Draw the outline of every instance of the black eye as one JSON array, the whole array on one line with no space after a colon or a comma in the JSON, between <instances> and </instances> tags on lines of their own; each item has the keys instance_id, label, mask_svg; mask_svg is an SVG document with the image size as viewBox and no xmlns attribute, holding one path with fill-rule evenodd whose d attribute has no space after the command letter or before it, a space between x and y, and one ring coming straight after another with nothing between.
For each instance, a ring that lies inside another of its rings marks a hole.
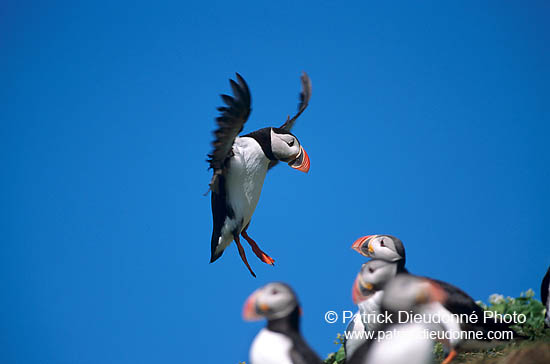
<instances>
[{"instance_id":1,"label":"black eye","mask_svg":"<svg viewBox=\"0 0 550 364\"><path fill-rule=\"evenodd\" d=\"M368 269L370 273L373 273L374 271L374 269L369 267L369 269Z\"/></svg>"},{"instance_id":2,"label":"black eye","mask_svg":"<svg viewBox=\"0 0 550 364\"><path fill-rule=\"evenodd\" d=\"M385 246L383 238L380 242L380 246L382 247L386 247Z\"/></svg>"},{"instance_id":3,"label":"black eye","mask_svg":"<svg viewBox=\"0 0 550 364\"><path fill-rule=\"evenodd\" d=\"M289 142L287 142L288 146L291 147L294 145L294 139L293 139Z\"/></svg>"},{"instance_id":4,"label":"black eye","mask_svg":"<svg viewBox=\"0 0 550 364\"><path fill-rule=\"evenodd\" d=\"M279 291L275 288L274 287L271 291L272 294L274 295L279 293Z\"/></svg>"}]
</instances>

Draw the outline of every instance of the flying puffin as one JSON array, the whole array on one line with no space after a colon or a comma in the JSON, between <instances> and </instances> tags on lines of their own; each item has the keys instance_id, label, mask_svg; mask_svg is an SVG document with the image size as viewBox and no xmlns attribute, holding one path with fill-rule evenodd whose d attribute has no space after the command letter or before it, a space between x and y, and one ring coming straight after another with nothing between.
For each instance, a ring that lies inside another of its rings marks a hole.
<instances>
[{"instance_id":1,"label":"flying puffin","mask_svg":"<svg viewBox=\"0 0 550 364\"><path fill-rule=\"evenodd\" d=\"M421 277L430 280L443 288L448 296L442 307L451 314L459 314L475 315L477 318L477 323L467 322L460 322L460 328L464 331L471 331L475 332L480 331L486 333L490 331L512 331L509 324L506 323L484 318L484 311L468 294L459 288L453 285L433 278ZM370 257L377 257L377 260L384 261L389 266L385 269L389 275L394 274L410 274L405 267L405 251L402 241L390 235L371 235L358 238L351 247L363 255ZM485 334L483 339L475 340L451 341L449 354L443 363L449 363L457 354L458 349L468 350L483 349L490 348L508 342L504 340L489 340ZM515 338L523 336L514 333ZM369 287L364 287L367 292ZM469 337L475 337L475 335L469 335Z\"/></svg>"},{"instance_id":2,"label":"flying puffin","mask_svg":"<svg viewBox=\"0 0 550 364\"><path fill-rule=\"evenodd\" d=\"M251 113L251 98L249 89L243 78L237 72L236 76L237 82L229 80L234 96L220 95L226 105L218 108L221 114L216 120L218 128L214 133L216 139L212 142L213 150L208 156L208 162L213 174L210 184L213 227L211 242L211 263L217 260L231 242L235 241L241 258L253 276L256 276L249 264L239 238L239 234L249 243L253 251L261 261L273 265L274 259L261 250L257 244L246 232L258 201L267 171L281 161L298 170L307 173L310 167L309 157L297 138L290 132L296 120L308 106L311 93L311 81L305 72L301 77L302 89L297 113L280 126L263 128L242 136L238 136Z\"/></svg>"},{"instance_id":3,"label":"flying puffin","mask_svg":"<svg viewBox=\"0 0 550 364\"><path fill-rule=\"evenodd\" d=\"M299 326L301 310L296 296L291 287L286 284L278 282L272 282L258 289L249 296L244 305L243 312L243 318L249 321L267 318L267 326L261 330L252 342L249 355L251 364L322 364L321 360L314 351L310 348L301 335Z\"/></svg>"},{"instance_id":4,"label":"flying puffin","mask_svg":"<svg viewBox=\"0 0 550 364\"><path fill-rule=\"evenodd\" d=\"M546 309L546 313L545 322L546 326L550 327L550 299L549 295L550 287L550 267L549 267L542 281L541 286L541 300Z\"/></svg>"},{"instance_id":5,"label":"flying puffin","mask_svg":"<svg viewBox=\"0 0 550 364\"><path fill-rule=\"evenodd\" d=\"M443 289L431 281L408 275L399 275L386 284L381 303L381 310L390 313L394 319L382 324L378 332L391 333L398 331L399 335L375 336L376 340L365 341L346 362L350 364L366 364L381 363L404 364L424 364L433 363L434 358L433 354L435 342L426 337L426 330L438 330L438 325L411 322L403 323L395 319L400 311L416 313L422 313L425 306L430 304L444 302L446 298L446 294Z\"/></svg>"}]
</instances>

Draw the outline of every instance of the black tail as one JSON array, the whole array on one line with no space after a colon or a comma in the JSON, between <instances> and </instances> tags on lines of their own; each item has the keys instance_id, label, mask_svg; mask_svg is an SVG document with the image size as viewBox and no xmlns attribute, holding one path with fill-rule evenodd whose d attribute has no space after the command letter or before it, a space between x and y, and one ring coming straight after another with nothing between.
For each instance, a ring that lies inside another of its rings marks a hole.
<instances>
[{"instance_id":1,"label":"black tail","mask_svg":"<svg viewBox=\"0 0 550 364\"><path fill-rule=\"evenodd\" d=\"M224 250L219 251L221 252L216 253L216 249L217 245L220 235L216 234L215 231L214 231L212 235L211 244L211 256L210 263L212 263L214 262L221 257L224 251Z\"/></svg>"}]
</instances>

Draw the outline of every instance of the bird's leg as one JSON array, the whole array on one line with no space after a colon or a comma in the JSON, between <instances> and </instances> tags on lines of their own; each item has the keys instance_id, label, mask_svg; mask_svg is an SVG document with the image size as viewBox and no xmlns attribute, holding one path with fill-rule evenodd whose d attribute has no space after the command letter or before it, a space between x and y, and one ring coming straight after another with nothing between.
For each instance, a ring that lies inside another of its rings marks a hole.
<instances>
[{"instance_id":1,"label":"bird's leg","mask_svg":"<svg viewBox=\"0 0 550 364\"><path fill-rule=\"evenodd\" d=\"M443 364L447 364L451 363L452 360L456 357L457 353L455 349L452 349L451 351L442 363Z\"/></svg>"},{"instance_id":2,"label":"bird's leg","mask_svg":"<svg viewBox=\"0 0 550 364\"><path fill-rule=\"evenodd\" d=\"M242 230L241 234L250 245L253 251L260 260L265 263L269 264L274 265L274 259L272 258L260 249L256 242L250 237L249 236L246 231L248 227L248 225Z\"/></svg>"},{"instance_id":3,"label":"bird's leg","mask_svg":"<svg viewBox=\"0 0 550 364\"><path fill-rule=\"evenodd\" d=\"M252 276L256 277L255 273L253 271L250 266L248 262L243 248L240 242L239 236L240 235L236 234L234 235L234 239L237 245L240 256L242 260L252 275Z\"/></svg>"}]
</instances>

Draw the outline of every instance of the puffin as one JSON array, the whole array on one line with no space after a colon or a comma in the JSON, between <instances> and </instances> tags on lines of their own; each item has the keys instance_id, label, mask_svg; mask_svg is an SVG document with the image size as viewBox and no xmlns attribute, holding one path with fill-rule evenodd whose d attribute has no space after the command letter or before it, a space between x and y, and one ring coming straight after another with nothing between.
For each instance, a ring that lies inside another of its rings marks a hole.
<instances>
[{"instance_id":1,"label":"puffin","mask_svg":"<svg viewBox=\"0 0 550 364\"><path fill-rule=\"evenodd\" d=\"M365 333L369 331L376 331L378 327L379 323L369 319L370 315L376 314L380 313L380 308L383 291L377 291L367 297L361 297L357 296L355 291L352 291L352 296L354 303L358 306L358 310L352 317L345 330L344 339L344 347L346 358L346 360L349 360L357 348L368 339Z\"/></svg>"},{"instance_id":2,"label":"puffin","mask_svg":"<svg viewBox=\"0 0 550 364\"><path fill-rule=\"evenodd\" d=\"M310 348L300 333L300 321L301 309L296 295L290 286L281 282L272 282L254 291L245 302L243 310L243 318L248 321L258 320L263 318L267 319L267 326L260 331L254 339L250 348L249 356L251 364L321 364L322 362L318 355Z\"/></svg>"},{"instance_id":3,"label":"puffin","mask_svg":"<svg viewBox=\"0 0 550 364\"><path fill-rule=\"evenodd\" d=\"M434 350L435 342L426 336L426 331L438 329L437 325L412 322L403 322L393 319L391 323L389 319L382 324L378 332L384 334L375 336L376 340L365 341L346 362L350 364L372 364L381 363L404 364L426 364L434 362ZM384 291L381 303L381 310L396 317L399 311L405 311L413 313L424 313L424 307L435 303L439 304L445 301L447 296L443 289L432 281L408 275L398 275L390 280ZM386 334L387 333L399 333L397 334Z\"/></svg>"},{"instance_id":4,"label":"puffin","mask_svg":"<svg viewBox=\"0 0 550 364\"><path fill-rule=\"evenodd\" d=\"M359 238L352 244L352 248L360 254L366 257L384 260L390 262L399 262L400 267L401 270L405 270L406 257L404 245L400 239L391 235L368 235Z\"/></svg>"},{"instance_id":5,"label":"puffin","mask_svg":"<svg viewBox=\"0 0 550 364\"><path fill-rule=\"evenodd\" d=\"M357 311L352 317L345 330L344 335L344 342L343 342L346 359L346 361L349 361L354 352L358 349L365 340L364 332L366 332L366 326L362 319L360 311Z\"/></svg>"},{"instance_id":6,"label":"puffin","mask_svg":"<svg viewBox=\"0 0 550 364\"><path fill-rule=\"evenodd\" d=\"M448 355L444 362L446 364L452 361L454 357L458 354L457 350L474 350L491 348L509 342L506 340L488 340L486 334L490 331L500 331L498 332L511 331L514 333L514 338L523 338L523 336L514 332L511 328L509 324L501 322L496 319L484 319L484 310L476 303L474 299L461 289L449 283L439 280L426 277L421 277L431 281L442 287L448 296L440 311L446 314L459 314L475 315L477 319L477 323L467 322L461 322L460 327L461 331L484 332L483 338L478 340L451 340ZM405 250L402 241L390 235L370 235L359 238L353 243L352 248L361 254L368 257L378 257L374 259L384 262L388 265L383 271L390 275L405 274L412 275L405 267ZM369 287L363 287L368 291Z\"/></svg>"},{"instance_id":7,"label":"puffin","mask_svg":"<svg viewBox=\"0 0 550 364\"><path fill-rule=\"evenodd\" d=\"M251 97L249 88L242 76L236 73L236 81L230 79L230 85L234 96L222 94L221 98L226 105L218 108L221 114L216 119L218 128L214 133L215 139L212 143L213 150L208 156L209 169L213 169L213 175L209 184L213 223L210 264L220 258L224 251L232 241L236 242L240 257L252 275L256 277L247 260L245 252L240 242L240 235L248 242L255 254L262 262L273 265L275 260L260 249L257 243L246 233L259 199L267 171L282 161L288 164L291 168L307 173L310 167L309 157L297 138L291 131L297 119L308 106L311 94L311 82L306 72L301 75L302 89L299 98L298 112L291 118L290 117L279 127L267 127L239 136L251 112Z\"/></svg>"},{"instance_id":8,"label":"puffin","mask_svg":"<svg viewBox=\"0 0 550 364\"><path fill-rule=\"evenodd\" d=\"M366 322L365 318L374 317L368 315L380 313L380 307L383 291L379 290L375 291L367 297L361 297L356 295L357 290L352 290L352 297L353 301L358 307L358 311L354 314L345 330L344 338L344 347L346 355L346 359L349 360L355 351L367 338L364 332L369 331L376 331L378 324L375 322ZM381 259L392 261L399 261L402 266L401 271L406 271L404 268L405 261L395 254L392 254L392 250L380 249L378 254ZM367 255L374 253L368 251L368 246L361 247L362 237L353 244L352 248L359 251L363 255L373 257L372 255ZM396 247L404 256L404 247L402 243ZM393 244L393 241L388 241L387 244ZM377 239L376 243L380 244L380 239ZM364 254L361 250L361 248L365 249Z\"/></svg>"},{"instance_id":9,"label":"puffin","mask_svg":"<svg viewBox=\"0 0 550 364\"><path fill-rule=\"evenodd\" d=\"M346 359L349 360L359 346L371 337L365 334L365 332L376 332L380 327L380 322L370 319L381 312L381 304L383 293L383 285L396 275L393 271L384 272L384 269L378 271L378 266L386 264L382 261L371 260L368 264L371 271L376 267L376 275L372 275L368 277L368 283L362 284L369 287L369 292L364 294L358 289L360 280L361 271L363 271L365 264L362 267L360 272L357 276L352 289L352 301L358 306L358 310L352 318L345 331L345 336L344 344Z\"/></svg>"},{"instance_id":10,"label":"puffin","mask_svg":"<svg viewBox=\"0 0 550 364\"><path fill-rule=\"evenodd\" d=\"M541 300L546 309L545 323L547 327L550 327L550 300L549 296L550 286L550 267L549 267L542 281L541 286Z\"/></svg>"},{"instance_id":11,"label":"puffin","mask_svg":"<svg viewBox=\"0 0 550 364\"><path fill-rule=\"evenodd\" d=\"M417 277L399 270L397 263L389 262L379 259L373 259L363 264L360 271L357 276L352 289L354 302L360 302L364 300L368 302L373 294L382 294L382 298L379 306L378 313L382 314L386 311L384 304L384 298L390 283L397 277L408 277L412 280L416 279L430 282L439 287L441 286L432 280L422 277ZM452 316L451 312L438 302L426 306L422 312L433 317L437 315L443 319L443 323L437 325L430 330L435 331L446 331L451 332L449 341L441 341L448 353L453 353L442 363L446 364L450 362L457 353L452 351L459 343L458 339L460 334L461 328L456 319ZM377 332L384 331L383 324L379 322L376 326L375 331ZM447 297L447 292L444 296Z\"/></svg>"}]
</instances>

